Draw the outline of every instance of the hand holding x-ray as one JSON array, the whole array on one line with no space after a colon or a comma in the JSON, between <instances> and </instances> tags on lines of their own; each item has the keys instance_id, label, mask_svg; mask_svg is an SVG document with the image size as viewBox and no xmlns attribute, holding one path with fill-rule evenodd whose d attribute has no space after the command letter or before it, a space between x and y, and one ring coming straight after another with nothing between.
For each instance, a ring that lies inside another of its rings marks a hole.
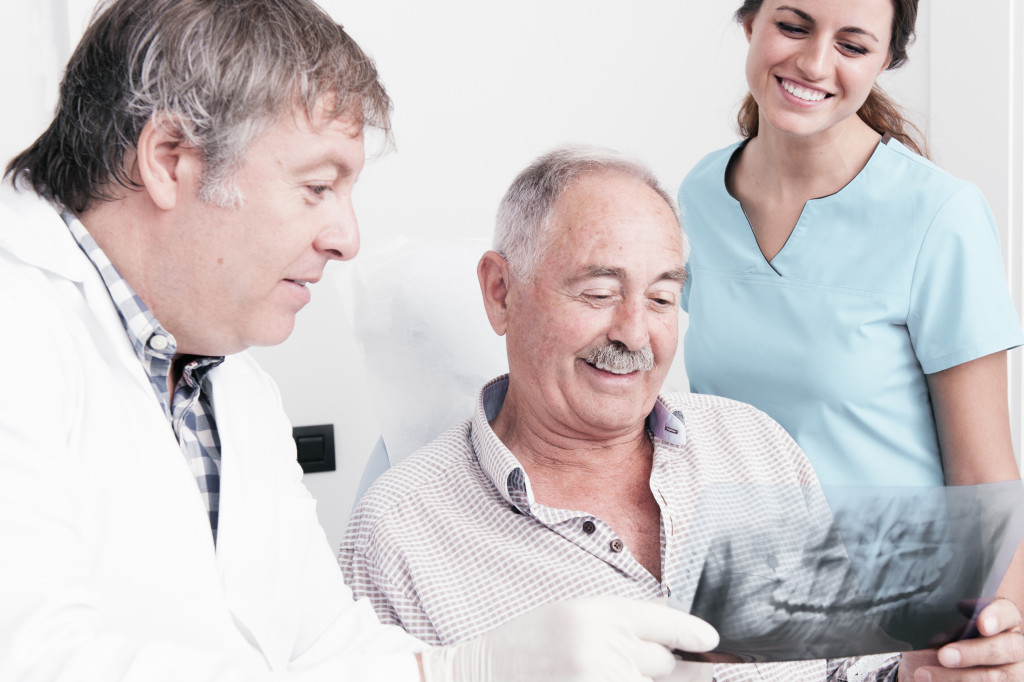
<instances>
[{"instance_id":1,"label":"hand holding x-ray","mask_svg":"<svg viewBox=\"0 0 1024 682\"><path fill-rule=\"evenodd\" d=\"M690 662L677 662L670 651L674 649L695 652L708 650L718 641L714 629L698 619L658 603L638 601L618 596L599 596L543 605L474 639L451 646L431 648L421 652L425 682L532 682L537 679L552 682L639 682L653 680L660 682L711 682L711 666Z\"/></svg>"},{"instance_id":2,"label":"hand holding x-ray","mask_svg":"<svg viewBox=\"0 0 1024 682\"><path fill-rule=\"evenodd\" d=\"M980 666L978 673L979 679L992 679L987 676L998 667L1000 673L1007 675L1002 679L1024 679L1024 637L1022 633L1022 615L1015 604L1009 600L1000 598L995 600L980 612L977 619L978 630L982 637L958 641L939 650L916 651L905 653L900 664L900 680L915 680L915 671L924 668L928 670L931 682L939 682L968 679L968 668Z\"/></svg>"},{"instance_id":3,"label":"hand holding x-ray","mask_svg":"<svg viewBox=\"0 0 1024 682\"><path fill-rule=\"evenodd\" d=\"M693 524L710 524L718 529L706 547L706 555L695 589L675 591L673 604L715 625L722 637L718 648L700 660L763 661L827 658L938 648L950 642L978 637L978 616L995 619L981 630L987 636L1013 627L1020 616L1013 604L990 604L1024 533L1024 490L1020 481L982 485L939 488L829 488L825 492L832 514L822 513L820 494L811 489L764 485L711 486L704 493ZM989 636L961 649L990 663L1001 656L992 647L1011 646L1014 642ZM927 665L923 655L908 656L908 664ZM735 526L722 518L737 515Z\"/></svg>"}]
</instances>

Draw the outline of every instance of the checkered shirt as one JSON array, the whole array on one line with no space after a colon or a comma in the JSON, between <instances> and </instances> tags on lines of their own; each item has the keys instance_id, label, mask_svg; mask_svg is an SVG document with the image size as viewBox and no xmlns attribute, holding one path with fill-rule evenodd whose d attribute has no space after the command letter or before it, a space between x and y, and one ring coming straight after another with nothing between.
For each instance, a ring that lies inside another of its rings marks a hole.
<instances>
[{"instance_id":1,"label":"checkered shirt","mask_svg":"<svg viewBox=\"0 0 1024 682\"><path fill-rule=\"evenodd\" d=\"M383 622L399 625L430 644L448 644L474 637L540 605L585 596L612 594L639 599L673 596L673 600L692 601L707 554L716 536L743 536L743 528L692 529L701 491L717 483L754 482L821 491L809 462L789 436L769 417L747 405L714 396L678 394L660 396L646 423L654 448L650 485L661 511L662 567L677 566L659 581L633 557L606 522L585 512L548 507L536 501L525 470L488 425L500 409L507 390L507 377L500 377L483 387L474 415L384 474L362 498L349 524L338 558L346 581L357 597L368 597ZM715 678L721 682L740 680L804 680L869 681L895 680L898 654L873 657L748 664L716 664ZM732 518L751 523L751 509L740 505ZM827 513L827 507L811 507L806 513Z\"/></svg>"},{"instance_id":2,"label":"checkered shirt","mask_svg":"<svg viewBox=\"0 0 1024 682\"><path fill-rule=\"evenodd\" d=\"M156 396L168 419L198 485L209 516L214 542L218 533L220 442L206 384L209 371L224 361L223 357L192 356L185 358L181 376L176 384L173 397L168 390L168 379L176 351L176 342L172 335L162 328L148 308L119 273L78 218L65 210L62 217L80 247L96 268L105 284L137 356L145 371Z\"/></svg>"}]
</instances>

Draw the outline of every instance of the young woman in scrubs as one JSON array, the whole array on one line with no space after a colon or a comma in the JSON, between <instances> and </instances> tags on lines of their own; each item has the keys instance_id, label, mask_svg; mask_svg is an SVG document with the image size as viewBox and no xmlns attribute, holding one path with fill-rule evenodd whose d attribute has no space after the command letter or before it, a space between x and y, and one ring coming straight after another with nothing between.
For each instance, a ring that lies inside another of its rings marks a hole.
<instances>
[{"instance_id":1,"label":"young woman in scrubs","mask_svg":"<svg viewBox=\"0 0 1024 682\"><path fill-rule=\"evenodd\" d=\"M750 45L745 69L750 91L738 117L743 140L704 158L686 177L678 195L692 247L682 305L690 315L683 349L692 391L725 396L755 405L780 422L805 451L825 485L920 486L974 484L1020 478L1011 445L1007 395L1006 351L1024 340L1007 288L994 221L978 189L928 162L897 109L874 84L880 73L904 63L917 12L917 0L747 0L736 13Z\"/></svg>"},{"instance_id":2,"label":"young woman in scrubs","mask_svg":"<svg viewBox=\"0 0 1024 682\"><path fill-rule=\"evenodd\" d=\"M679 195L691 241L690 277L682 301L691 318L683 349L692 391L722 395L753 404L780 422L807 453L824 484L911 486L978 483L1019 477L1012 451L1007 400L1006 351L1024 340L1007 288L994 221L978 189L947 174L923 157L896 110L874 84L879 73L903 63L916 18L916 0L748 0L737 12L749 42L746 70L750 93L739 116L744 140L704 158L685 179Z\"/></svg>"}]
</instances>

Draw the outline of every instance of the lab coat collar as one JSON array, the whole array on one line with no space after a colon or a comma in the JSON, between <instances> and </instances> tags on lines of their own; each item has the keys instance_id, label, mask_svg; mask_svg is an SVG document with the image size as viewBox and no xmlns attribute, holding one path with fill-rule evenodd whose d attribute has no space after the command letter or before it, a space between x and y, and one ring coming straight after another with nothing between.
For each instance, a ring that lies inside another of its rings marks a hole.
<instances>
[{"instance_id":1,"label":"lab coat collar","mask_svg":"<svg viewBox=\"0 0 1024 682\"><path fill-rule=\"evenodd\" d=\"M94 269L70 234L58 208L28 188L16 188L8 180L0 183L0 250L5 250L24 262L79 284L87 280Z\"/></svg>"},{"instance_id":2,"label":"lab coat collar","mask_svg":"<svg viewBox=\"0 0 1024 682\"><path fill-rule=\"evenodd\" d=\"M96 338L105 340L96 344L108 355L108 361L122 366L137 383L151 393L149 380L135 353L120 316L100 275L74 238L56 206L30 189L16 188L8 181L0 182L0 251L57 279L63 279L75 285L81 295L81 300L69 295L66 299L70 313L76 314ZM154 409L163 411L154 400Z\"/></svg>"}]
</instances>

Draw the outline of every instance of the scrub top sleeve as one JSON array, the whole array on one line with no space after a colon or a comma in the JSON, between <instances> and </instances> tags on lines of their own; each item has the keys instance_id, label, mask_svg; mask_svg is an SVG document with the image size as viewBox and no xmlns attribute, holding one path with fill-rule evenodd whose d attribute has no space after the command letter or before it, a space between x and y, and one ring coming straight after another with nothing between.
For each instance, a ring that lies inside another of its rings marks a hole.
<instances>
[{"instance_id":1,"label":"scrub top sleeve","mask_svg":"<svg viewBox=\"0 0 1024 682\"><path fill-rule=\"evenodd\" d=\"M935 214L923 237L912 281L907 324L916 355L925 373L934 373L1003 350L1021 345L1024 336L1007 286L995 224L985 199L974 185L965 185L950 197Z\"/></svg>"}]
</instances>

